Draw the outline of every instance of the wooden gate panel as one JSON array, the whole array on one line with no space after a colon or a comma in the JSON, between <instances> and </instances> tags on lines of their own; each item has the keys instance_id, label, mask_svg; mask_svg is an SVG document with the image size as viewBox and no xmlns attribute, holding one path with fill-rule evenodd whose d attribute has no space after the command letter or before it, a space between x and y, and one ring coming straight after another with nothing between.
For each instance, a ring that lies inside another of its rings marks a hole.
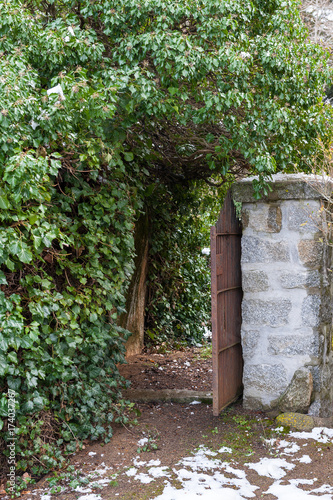
<instances>
[{"instance_id":1,"label":"wooden gate panel","mask_svg":"<svg viewBox=\"0 0 333 500\"><path fill-rule=\"evenodd\" d=\"M218 415L222 409L238 397L242 388L242 370L243 366L240 334L241 326L241 302L242 298L241 279L241 226L236 216L235 209L230 192L228 193L217 224L211 228L211 270L212 300L213 388L213 414Z\"/></svg>"}]
</instances>

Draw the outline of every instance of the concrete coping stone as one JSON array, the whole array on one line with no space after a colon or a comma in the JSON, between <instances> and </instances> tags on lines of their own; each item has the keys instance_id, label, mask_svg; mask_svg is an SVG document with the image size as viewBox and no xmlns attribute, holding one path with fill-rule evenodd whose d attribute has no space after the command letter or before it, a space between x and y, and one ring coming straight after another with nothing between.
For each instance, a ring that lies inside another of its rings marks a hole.
<instances>
[{"instance_id":1,"label":"concrete coping stone","mask_svg":"<svg viewBox=\"0 0 333 500\"><path fill-rule=\"evenodd\" d=\"M201 403L212 404L212 393L208 391L200 391L180 389L163 389L159 390L149 389L130 389L123 392L125 398L135 402L165 402L186 403L190 403L194 401L200 401Z\"/></svg>"},{"instance_id":2,"label":"concrete coping stone","mask_svg":"<svg viewBox=\"0 0 333 500\"><path fill-rule=\"evenodd\" d=\"M258 175L242 179L234 184L233 183L232 190L234 201L245 203L256 203L272 201L311 199L324 199L331 195L333 187L333 180L331 177L324 175L300 174L283 174L281 173L272 175L268 181L273 190L267 195L259 199L254 198L253 181L259 179Z\"/></svg>"}]
</instances>

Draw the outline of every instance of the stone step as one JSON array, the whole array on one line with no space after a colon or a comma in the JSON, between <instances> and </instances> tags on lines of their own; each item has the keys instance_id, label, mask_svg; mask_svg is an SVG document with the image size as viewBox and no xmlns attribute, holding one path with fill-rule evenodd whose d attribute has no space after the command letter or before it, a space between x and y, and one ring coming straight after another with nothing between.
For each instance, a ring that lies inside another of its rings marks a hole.
<instances>
[{"instance_id":1,"label":"stone step","mask_svg":"<svg viewBox=\"0 0 333 500\"><path fill-rule=\"evenodd\" d=\"M200 391L181 389L163 389L159 390L149 389L130 389L122 393L125 398L135 402L163 402L186 403L190 403L194 401L200 401L201 403L212 404L212 392L206 391Z\"/></svg>"}]
</instances>

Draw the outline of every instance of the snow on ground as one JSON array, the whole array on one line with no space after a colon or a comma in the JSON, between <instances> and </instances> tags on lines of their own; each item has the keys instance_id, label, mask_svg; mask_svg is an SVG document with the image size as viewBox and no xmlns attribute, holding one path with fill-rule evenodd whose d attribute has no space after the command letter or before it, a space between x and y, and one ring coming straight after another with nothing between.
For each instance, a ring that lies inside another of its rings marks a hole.
<instances>
[{"instance_id":1,"label":"snow on ground","mask_svg":"<svg viewBox=\"0 0 333 500\"><path fill-rule=\"evenodd\" d=\"M312 439L318 442L324 443L328 443L328 442L333 440L333 429L331 428L317 427L310 432L291 432L290 435L291 437L303 439Z\"/></svg>"},{"instance_id":2,"label":"snow on ground","mask_svg":"<svg viewBox=\"0 0 333 500\"><path fill-rule=\"evenodd\" d=\"M278 458L270 458L264 457L259 462L254 464L250 463L246 464L249 468L255 470L259 475L269 477L275 479L280 479L286 475L286 470L292 470L296 465L288 462L284 459Z\"/></svg>"},{"instance_id":3,"label":"snow on ground","mask_svg":"<svg viewBox=\"0 0 333 500\"><path fill-rule=\"evenodd\" d=\"M210 458L214 453L202 446L193 456L184 458L178 463L183 468L173 467L173 472L178 482L177 488L167 480L163 493L155 499L160 500L180 500L184 498L188 500L196 500L202 498L206 500L241 500L256 497L255 491L259 488L255 484L251 484L247 478L247 470L237 469L237 464L231 465L216 458ZM272 494L279 500L307 500L317 498L324 500L333 500L333 486L325 485L305 492L299 485L313 485L318 479L290 479L283 482L288 484L281 484L281 480L288 472L293 470L296 466L290 460L308 464L312 461L308 455L304 455L300 458L291 458L300 450L300 446L287 438L302 439L313 439L318 442L326 443L333 440L333 429L317 428L310 433L302 432L293 432L280 441L270 440L269 446L276 445L275 449L281 456L285 454L286 458L276 457L272 458L266 457L255 463L246 463L245 467L256 471L258 475L275 480L263 494Z\"/></svg>"},{"instance_id":4,"label":"snow on ground","mask_svg":"<svg viewBox=\"0 0 333 500\"><path fill-rule=\"evenodd\" d=\"M294 440L314 440L318 443L333 443L333 429L321 428L314 428L311 432L291 432L280 439L265 440L269 448L275 456L261 458L258 462L245 464L240 466L232 457L232 447L223 447L218 450L213 451L202 445L192 455L184 457L172 468L163 465L159 459L147 461L141 460L139 455L133 458L131 467L125 470L115 471L111 478L126 477L128 481L134 481L143 485L152 483L161 478L165 484L163 492L155 498L159 500L232 500L243 500L256 498L258 488L253 471L260 477L272 482L262 496L271 494L278 500L310 500L316 498L322 500L333 500L333 485L325 484L318 487L317 478L308 479L295 477L288 479L296 466L295 462L310 464L312 460L308 454L298 457L293 456L302 449ZM102 500L110 497L103 495L102 489L100 494L93 493L92 489L97 484L101 488L107 486L111 479L110 474L105 474L111 469L103 461L97 469L89 473L87 483L74 489L75 493L79 493L78 500ZM41 500L51 500L52 496L49 491L44 490ZM312 488L308 490L302 489L303 484ZM145 444L145 437L138 444ZM251 474L251 482L247 477ZM88 454L93 457L94 452ZM284 430L276 429L277 432Z\"/></svg>"}]
</instances>

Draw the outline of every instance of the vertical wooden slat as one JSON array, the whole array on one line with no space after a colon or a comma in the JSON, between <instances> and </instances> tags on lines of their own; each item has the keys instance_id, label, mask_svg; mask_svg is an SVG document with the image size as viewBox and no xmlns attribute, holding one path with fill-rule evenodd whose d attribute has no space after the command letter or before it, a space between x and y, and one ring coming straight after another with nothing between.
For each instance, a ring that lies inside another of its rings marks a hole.
<instances>
[{"instance_id":1,"label":"vertical wooden slat","mask_svg":"<svg viewBox=\"0 0 333 500\"><path fill-rule=\"evenodd\" d=\"M213 404L213 416L218 416L222 409L238 397L242 388L242 370L243 366L240 334L241 322L241 302L242 298L240 261L241 255L241 227L236 215L230 191L227 195L217 223L211 229L211 271L212 317Z\"/></svg>"},{"instance_id":2,"label":"vertical wooden slat","mask_svg":"<svg viewBox=\"0 0 333 500\"><path fill-rule=\"evenodd\" d=\"M216 260L216 227L212 226L210 234L211 240L211 308L212 314L211 318L212 324L212 358L213 380L213 413L215 416L215 410L218 406L218 377L219 373L218 368L218 344L217 321L217 278L216 267L217 269Z\"/></svg>"}]
</instances>

